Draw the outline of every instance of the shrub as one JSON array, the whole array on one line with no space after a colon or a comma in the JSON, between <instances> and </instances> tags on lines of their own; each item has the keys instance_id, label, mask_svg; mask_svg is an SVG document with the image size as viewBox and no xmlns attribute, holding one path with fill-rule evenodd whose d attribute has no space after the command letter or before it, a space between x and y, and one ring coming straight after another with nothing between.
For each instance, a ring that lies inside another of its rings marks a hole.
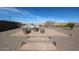
<instances>
[{"instance_id":1,"label":"shrub","mask_svg":"<svg viewBox=\"0 0 79 59\"><path fill-rule=\"evenodd\" d=\"M75 23L69 23L64 27L68 27L72 29L73 29L75 25Z\"/></svg>"}]
</instances>

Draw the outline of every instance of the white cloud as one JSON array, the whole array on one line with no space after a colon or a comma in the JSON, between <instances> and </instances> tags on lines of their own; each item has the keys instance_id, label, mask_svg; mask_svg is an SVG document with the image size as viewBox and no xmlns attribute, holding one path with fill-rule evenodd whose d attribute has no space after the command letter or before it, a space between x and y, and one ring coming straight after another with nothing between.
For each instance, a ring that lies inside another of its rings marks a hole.
<instances>
[{"instance_id":1,"label":"white cloud","mask_svg":"<svg viewBox=\"0 0 79 59\"><path fill-rule=\"evenodd\" d=\"M26 10L27 11L23 10L20 10L16 8L10 7L12 8L8 8L2 7L0 9L5 10L11 11L17 13L15 14L16 16L18 12L19 14L19 15L15 17L13 17L11 18L15 21L25 22L23 23L28 22L39 23L43 23L49 20L56 21L57 23L68 22L66 20L62 19L58 19L48 18L37 15L35 15ZM12 17L14 15L13 13ZM20 16L22 17L17 17Z\"/></svg>"},{"instance_id":2,"label":"white cloud","mask_svg":"<svg viewBox=\"0 0 79 59\"><path fill-rule=\"evenodd\" d=\"M7 10L15 12L21 12L21 11L13 7L9 8L11 7L0 7L0 9Z\"/></svg>"}]
</instances>

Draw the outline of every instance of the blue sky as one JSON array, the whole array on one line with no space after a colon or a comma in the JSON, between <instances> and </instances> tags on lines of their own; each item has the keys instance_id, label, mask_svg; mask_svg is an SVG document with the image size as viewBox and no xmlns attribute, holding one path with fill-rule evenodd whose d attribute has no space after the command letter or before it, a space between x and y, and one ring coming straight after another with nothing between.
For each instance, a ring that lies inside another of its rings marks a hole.
<instances>
[{"instance_id":1,"label":"blue sky","mask_svg":"<svg viewBox=\"0 0 79 59\"><path fill-rule=\"evenodd\" d=\"M70 22L79 22L79 8L77 7L16 7L18 8L12 7L0 7L0 20L10 20L24 23L28 23L26 22L33 23L31 22L36 23L41 23L45 22L49 20L56 21L57 23Z\"/></svg>"}]
</instances>

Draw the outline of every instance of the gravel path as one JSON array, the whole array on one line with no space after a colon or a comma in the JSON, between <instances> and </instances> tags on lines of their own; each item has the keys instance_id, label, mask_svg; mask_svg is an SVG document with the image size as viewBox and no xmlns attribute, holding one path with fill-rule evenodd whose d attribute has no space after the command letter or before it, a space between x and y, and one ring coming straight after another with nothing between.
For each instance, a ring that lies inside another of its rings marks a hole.
<instances>
[{"instance_id":1,"label":"gravel path","mask_svg":"<svg viewBox=\"0 0 79 59\"><path fill-rule=\"evenodd\" d=\"M50 37L48 36L55 37L69 37L69 35L63 33L55 30L49 29L45 29L45 33L40 33L40 31L36 32L32 31L31 33L27 34L27 35L22 32L22 30L19 31L10 35L11 36L15 36L19 37L26 36L24 37L30 36L30 37L26 42L25 40L26 44L25 44L19 49L22 50L27 50L34 51L32 50L37 51L37 50L40 51L38 50L43 51L50 51L54 50L52 51L57 50L56 46L53 44L53 40L48 38Z\"/></svg>"},{"instance_id":2,"label":"gravel path","mask_svg":"<svg viewBox=\"0 0 79 59\"><path fill-rule=\"evenodd\" d=\"M33 32L26 35L20 30L22 29L16 29L9 31L4 32L0 32L0 50L3 51L16 51L17 49L17 51L21 50L25 50L28 51L28 50L32 51L36 50L34 51L79 51L79 35L78 37L79 33L79 30L66 30L60 29L56 28L58 29L52 28L54 29L46 29L46 34L40 34L40 32ZM27 36L32 36L28 39L27 40ZM22 47L22 42L26 42L25 43ZM49 36L52 36L50 40L49 37ZM52 43L55 42L56 42L56 45ZM73 36L70 35L71 33L72 35Z\"/></svg>"},{"instance_id":3,"label":"gravel path","mask_svg":"<svg viewBox=\"0 0 79 59\"><path fill-rule=\"evenodd\" d=\"M45 33L40 33L40 31L36 32L32 31L32 32L26 35L27 34L24 34L22 30L19 31L10 35L11 36L54 36L54 37L58 36L62 36L69 37L69 35L63 33L55 30L53 29L45 29Z\"/></svg>"}]
</instances>

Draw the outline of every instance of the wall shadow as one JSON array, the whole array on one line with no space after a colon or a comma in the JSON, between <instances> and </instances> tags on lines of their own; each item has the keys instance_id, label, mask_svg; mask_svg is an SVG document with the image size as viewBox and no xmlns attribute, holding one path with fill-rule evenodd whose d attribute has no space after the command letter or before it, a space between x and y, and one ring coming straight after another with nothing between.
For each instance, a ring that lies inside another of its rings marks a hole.
<instances>
[{"instance_id":1,"label":"wall shadow","mask_svg":"<svg viewBox=\"0 0 79 59\"><path fill-rule=\"evenodd\" d=\"M0 32L2 32L14 29L19 28L21 27L21 23L12 21L1 20L0 23Z\"/></svg>"}]
</instances>

